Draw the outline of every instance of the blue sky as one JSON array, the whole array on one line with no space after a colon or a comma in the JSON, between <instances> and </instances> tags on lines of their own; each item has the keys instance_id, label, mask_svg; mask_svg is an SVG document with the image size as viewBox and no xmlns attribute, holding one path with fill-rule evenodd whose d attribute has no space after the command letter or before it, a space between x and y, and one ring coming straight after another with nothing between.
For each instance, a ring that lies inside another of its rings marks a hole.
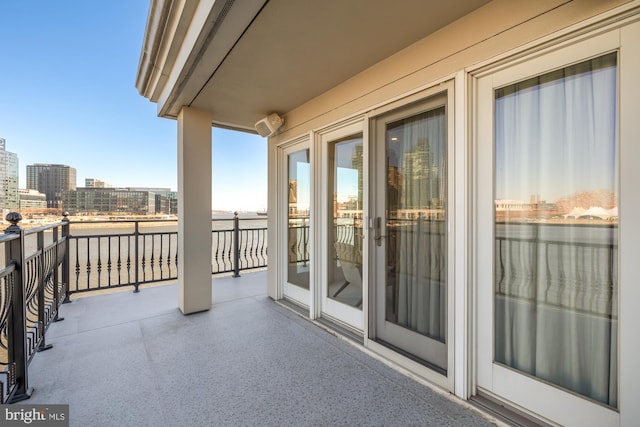
<instances>
[{"instance_id":1,"label":"blue sky","mask_svg":"<svg viewBox=\"0 0 640 427\"><path fill-rule=\"evenodd\" d=\"M177 189L176 141L177 121L158 118L156 105L139 95L135 87L136 73L149 4L149 0L111 0L107 1L75 0L47 1L46 0L0 1L0 137L6 138L7 150L18 154L20 171L20 188L26 187L26 165L36 163L61 163L77 168L77 186L84 186L84 178L96 178L120 187L167 187ZM213 129L213 209L232 210L262 210L266 208L267 177L266 139L251 134Z\"/></svg>"}]
</instances>

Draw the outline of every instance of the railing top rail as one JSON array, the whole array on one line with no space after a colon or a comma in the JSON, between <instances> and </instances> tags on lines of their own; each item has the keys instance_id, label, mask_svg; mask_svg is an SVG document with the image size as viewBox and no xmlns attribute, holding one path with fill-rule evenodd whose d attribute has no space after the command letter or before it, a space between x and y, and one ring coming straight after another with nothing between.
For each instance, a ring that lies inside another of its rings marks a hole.
<instances>
[{"instance_id":1,"label":"railing top rail","mask_svg":"<svg viewBox=\"0 0 640 427\"><path fill-rule=\"evenodd\" d=\"M0 234L0 244L12 241L19 238L19 234L11 233L7 234Z\"/></svg>"},{"instance_id":2,"label":"railing top rail","mask_svg":"<svg viewBox=\"0 0 640 427\"><path fill-rule=\"evenodd\" d=\"M119 223L123 224L128 223L156 223L177 222L177 219L117 219L115 220L102 220L80 221L69 221L69 225L79 225L77 224L88 225L110 223ZM269 219L265 216L261 217L248 217L250 218L241 217L237 218L241 221L263 221ZM227 221L233 221L235 217L231 216L227 218L212 218L212 222Z\"/></svg>"},{"instance_id":3,"label":"railing top rail","mask_svg":"<svg viewBox=\"0 0 640 427\"><path fill-rule=\"evenodd\" d=\"M3 277L7 276L13 272L16 268L15 262L11 262L11 263L4 267L0 269L0 278L5 278Z\"/></svg>"},{"instance_id":4,"label":"railing top rail","mask_svg":"<svg viewBox=\"0 0 640 427\"><path fill-rule=\"evenodd\" d=\"M66 221L61 221L54 223L45 225L38 227L29 229L25 229L25 235L29 235L38 233L39 232L44 231L58 227L66 225Z\"/></svg>"},{"instance_id":5,"label":"railing top rail","mask_svg":"<svg viewBox=\"0 0 640 427\"><path fill-rule=\"evenodd\" d=\"M80 225L78 224L87 225L99 224L110 223L147 223L170 222L177 222L177 219L139 219L135 220L129 219L119 219L115 220L102 220L80 221L70 221L69 224L72 225Z\"/></svg>"}]
</instances>

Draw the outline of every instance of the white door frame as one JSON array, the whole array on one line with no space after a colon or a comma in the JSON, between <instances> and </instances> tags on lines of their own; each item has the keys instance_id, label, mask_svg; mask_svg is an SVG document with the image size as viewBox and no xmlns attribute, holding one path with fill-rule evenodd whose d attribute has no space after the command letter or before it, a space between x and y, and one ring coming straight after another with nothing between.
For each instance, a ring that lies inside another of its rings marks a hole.
<instances>
[{"instance_id":1,"label":"white door frame","mask_svg":"<svg viewBox=\"0 0 640 427\"><path fill-rule=\"evenodd\" d=\"M636 304L629 301L629 295L638 296L634 268L633 254L637 249L632 242L640 241L640 196L632 187L640 178L639 168L630 159L640 157L637 136L640 129L636 115L639 108L640 85L637 80L640 70L640 50L633 37L640 37L640 23L636 22L625 29L620 22L610 31L599 31L586 35L583 30L574 41L569 40L543 50L539 50L524 58L520 57L511 64L505 62L479 70L471 75L471 91L477 98L472 100L473 158L473 231L474 243L472 261L475 298L474 310L477 321L475 335L470 339L477 345L475 382L476 392L485 393L547 421L568 425L625 425L638 417L639 410L633 402L640 374L637 364L637 358L640 348L627 325L636 325L640 320ZM493 89L617 50L619 52L618 63L619 82L618 87L619 105L620 219L619 266L619 392L618 411L493 363L493 203Z\"/></svg>"}]
</instances>

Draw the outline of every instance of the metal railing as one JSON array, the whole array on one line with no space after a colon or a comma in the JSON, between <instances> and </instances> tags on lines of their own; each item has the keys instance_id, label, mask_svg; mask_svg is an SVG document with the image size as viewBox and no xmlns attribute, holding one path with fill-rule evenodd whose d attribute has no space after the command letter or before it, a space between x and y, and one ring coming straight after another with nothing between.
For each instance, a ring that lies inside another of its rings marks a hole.
<instances>
[{"instance_id":1,"label":"metal railing","mask_svg":"<svg viewBox=\"0 0 640 427\"><path fill-rule=\"evenodd\" d=\"M50 349L51 345L46 345L45 334L51 322L62 320L58 315L58 309L63 302L66 291L63 264L67 252L68 220L30 230L24 230L17 223L22 219L19 213L9 213L6 218L11 224L0 238L0 248L4 253L4 263L0 272L0 403L13 403L29 398L31 394L28 381L28 366L36 352Z\"/></svg>"},{"instance_id":2,"label":"metal railing","mask_svg":"<svg viewBox=\"0 0 640 427\"><path fill-rule=\"evenodd\" d=\"M93 221L89 223L71 222L69 241L70 248L69 252L71 275L68 290L69 294L130 286L137 292L140 285L177 279L179 266L177 220L121 220L119 221ZM239 277L240 271L267 267L267 235L266 218L239 218L237 212L232 219L212 219L212 257L211 270L212 274L232 273L234 277ZM262 222L259 226L252 227L246 225Z\"/></svg>"}]
</instances>

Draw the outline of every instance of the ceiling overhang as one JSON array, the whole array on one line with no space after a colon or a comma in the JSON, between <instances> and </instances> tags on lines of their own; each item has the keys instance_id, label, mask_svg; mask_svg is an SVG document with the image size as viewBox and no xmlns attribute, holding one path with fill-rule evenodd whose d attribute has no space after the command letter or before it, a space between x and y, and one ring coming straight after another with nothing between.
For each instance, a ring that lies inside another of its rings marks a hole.
<instances>
[{"instance_id":1,"label":"ceiling overhang","mask_svg":"<svg viewBox=\"0 0 640 427\"><path fill-rule=\"evenodd\" d=\"M184 106L206 109L212 113L215 126L252 131L257 121L272 112L284 114L312 99L404 48L444 27L488 2L484 0L450 0L446 2L407 0L392 2L385 0L202 0L198 2L182 0L152 0L141 55L136 86L142 95L157 103L159 116L175 118Z\"/></svg>"}]
</instances>

